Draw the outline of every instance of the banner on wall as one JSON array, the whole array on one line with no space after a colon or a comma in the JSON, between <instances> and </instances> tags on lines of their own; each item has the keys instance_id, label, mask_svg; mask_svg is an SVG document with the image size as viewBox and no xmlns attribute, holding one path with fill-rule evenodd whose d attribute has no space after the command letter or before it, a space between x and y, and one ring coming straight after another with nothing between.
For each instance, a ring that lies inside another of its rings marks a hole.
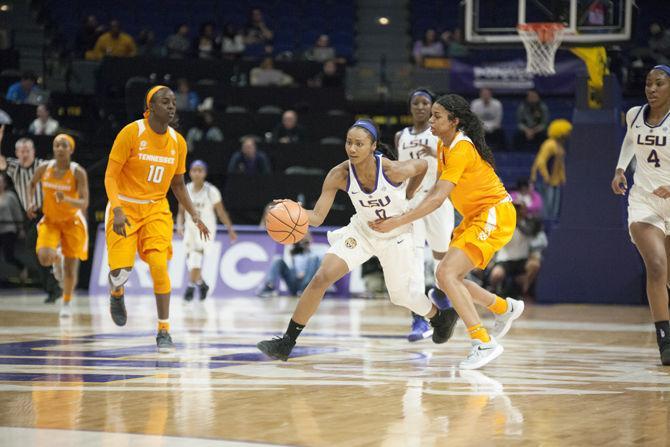
<instances>
[{"instance_id":1,"label":"banner on wall","mask_svg":"<svg viewBox=\"0 0 670 447\"><path fill-rule=\"evenodd\" d=\"M451 64L451 68L449 72L450 80L450 89L454 92L466 95L477 95L480 88L491 88L496 94L505 93L522 93L532 88L536 89L542 94L560 95L565 94L574 94L577 75L582 74L586 75L586 69L583 62L578 59L568 59L555 62L556 74L551 76L535 76L526 72L526 61L522 59L498 62L467 62L454 59Z\"/></svg>"},{"instance_id":2,"label":"banner on wall","mask_svg":"<svg viewBox=\"0 0 670 447\"><path fill-rule=\"evenodd\" d=\"M283 246L271 240L263 228L251 226L235 226L238 236L237 242L231 245L226 231L219 227L203 263L202 276L210 287L210 295L216 298L254 296L262 285L273 260L284 255L289 246ZM109 270L105 240L104 225L100 225L97 230L92 269L89 286L89 294L105 295L109 294L108 277ZM183 240L175 235L173 242L173 257L169 265L169 271L173 294L182 295L188 282L188 274ZM147 264L137 258L132 273L125 286L126 294L153 294L153 284ZM336 283L333 292L340 297L364 291L359 268ZM311 251L322 257L329 247L326 234L331 228L321 227L310 230L312 237Z\"/></svg>"}]
</instances>

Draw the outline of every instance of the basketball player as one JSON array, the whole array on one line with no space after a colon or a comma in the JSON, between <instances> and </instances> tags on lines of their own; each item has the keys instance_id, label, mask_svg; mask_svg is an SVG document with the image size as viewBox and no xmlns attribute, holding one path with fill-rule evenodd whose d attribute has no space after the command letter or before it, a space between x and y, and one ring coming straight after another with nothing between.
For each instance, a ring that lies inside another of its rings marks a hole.
<instances>
[{"instance_id":1,"label":"basketball player","mask_svg":"<svg viewBox=\"0 0 670 447\"><path fill-rule=\"evenodd\" d=\"M43 216L37 226L36 251L39 263L45 267L52 266L55 275L63 290L63 300L60 311L60 316L66 318L71 316L71 308L70 304L77 281L79 262L88 259L88 238L87 223L84 213L89 203L89 195L87 173L81 166L70 160L75 147L75 140L67 134L58 134L53 141L53 150L54 158L38 167L30 183L30 194L31 202L27 211L28 218L34 219L39 209L34 200L38 182L41 186L43 197Z\"/></svg>"},{"instance_id":2,"label":"basketball player","mask_svg":"<svg viewBox=\"0 0 670 447\"><path fill-rule=\"evenodd\" d=\"M110 311L113 321L119 326L126 325L127 315L124 300L124 285L132 270L136 253L148 264L153 282L158 316L158 333L156 339L159 352L168 352L175 348L169 333L169 305L171 286L168 274L168 261L172 255L173 221L166 195L170 188L178 201L189 212L203 239L210 237L208 227L201 221L185 187L184 178L187 149L185 140L170 124L176 116L176 101L174 93L167 87L159 85L150 89L146 96L146 107L144 118L126 125L117 135L110 153L105 178L105 186L109 202L106 211L106 239L110 272L109 277L111 290Z\"/></svg>"},{"instance_id":3,"label":"basketball player","mask_svg":"<svg viewBox=\"0 0 670 447\"><path fill-rule=\"evenodd\" d=\"M398 132L395 137L395 142L399 161L422 158L428 162L428 170L419 188L410 203L410 207L416 206L432 188L437 178L437 146L438 138L430 132L429 120L434 99L434 94L426 88L419 88L410 93L409 102L413 125ZM417 244L416 261L421 267L421 276L424 277L424 248L427 241L431 250L436 266L444 256L449 246L454 226L454 208L448 198L438 209L421 219L414 222L414 232ZM427 338L432 332L425 319L421 316L414 314L408 341L412 342ZM445 300L444 294L438 288L433 288L428 293L430 298L437 303Z\"/></svg>"},{"instance_id":4,"label":"basketball player","mask_svg":"<svg viewBox=\"0 0 670 447\"><path fill-rule=\"evenodd\" d=\"M623 142L614 178L611 185L615 194L624 195L627 189L627 182L624 173L634 156L637 161L633 186L630 191L628 199L628 222L630 235L644 261L646 269L646 289L652 317L655 325L662 365L670 365L670 313L668 307L668 286L670 263L670 130L670 68L666 65L657 65L647 74L645 88L647 104L631 108L626 114L627 132Z\"/></svg>"},{"instance_id":5,"label":"basketball player","mask_svg":"<svg viewBox=\"0 0 670 447\"><path fill-rule=\"evenodd\" d=\"M381 217L370 224L371 228L382 233L392 232L433 212L449 197L464 219L456 229L448 251L438 265L436 279L440 289L446 292L451 303L465 323L472 340L472 349L467 359L460 363L461 369L476 369L482 367L502 354L503 348L494 337L502 338L511 327L512 321L520 316L524 307L523 302L509 298L503 299L487 291L464 277L475 268L485 269L496 252L511 240L516 224L516 213L510 197L494 170L494 157L484 138L484 129L479 119L473 114L467 101L459 95L449 94L441 97L433 104L430 122L432 133L440 138L438 145L438 168L439 178L429 193L415 208L403 214L385 219ZM496 316L492 338L482 324L473 302L488 307Z\"/></svg>"},{"instance_id":6,"label":"basketball player","mask_svg":"<svg viewBox=\"0 0 670 447\"><path fill-rule=\"evenodd\" d=\"M235 242L237 238L232 222L223 204L220 191L213 185L206 181L207 171L207 164L201 160L195 160L190 164L189 175L191 181L186 186L187 190L196 210L200 213L201 219L212 234L216 234L216 217L226 226L231 243ZM184 239L187 255L186 261L189 272L189 284L186 289L184 299L190 302L193 298L197 286L200 294L200 300L205 300L209 287L202 278L201 271L203 260L211 241L206 241L200 238L199 230L190 215L186 215L183 206L179 205L177 220L177 232Z\"/></svg>"},{"instance_id":7,"label":"basketball player","mask_svg":"<svg viewBox=\"0 0 670 447\"><path fill-rule=\"evenodd\" d=\"M424 280L414 259L415 245L411 225L404 225L387 234L376 234L367 227L367 220L398 215L406 210L410 199L419 186L427 170L427 162L421 159L402 162L390 160L374 153L379 143L379 132L373 122L368 120L357 120L348 131L345 146L348 159L331 169L324 182L321 194L313 210L307 211L310 226L320 226L328 214L338 190L344 191L349 195L356 212L347 226L328 234L330 247L315 275L302 293L287 330L282 337L259 342L256 346L268 356L286 361L301 332L318 307L327 289L344 275L374 256L381 262L390 299L395 304L407 307L415 313L429 318L434 330L432 338L435 343L445 343L450 337L458 318L453 309L439 310L424 294Z\"/></svg>"}]
</instances>

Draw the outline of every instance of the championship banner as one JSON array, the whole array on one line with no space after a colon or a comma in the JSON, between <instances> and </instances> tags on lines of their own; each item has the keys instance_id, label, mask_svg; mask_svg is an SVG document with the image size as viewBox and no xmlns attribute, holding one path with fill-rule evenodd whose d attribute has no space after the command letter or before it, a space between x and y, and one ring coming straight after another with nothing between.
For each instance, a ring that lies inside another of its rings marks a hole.
<instances>
[{"instance_id":1,"label":"championship banner","mask_svg":"<svg viewBox=\"0 0 670 447\"><path fill-rule=\"evenodd\" d=\"M204 280L210 287L209 296L216 298L226 298L255 296L261 286L274 259L287 255L290 245L285 246L275 242L269 237L264 229L254 226L234 226L238 236L237 242L231 245L224 227L219 227L209 249L205 254L202 272ZM109 295L108 277L109 271L105 238L104 225L100 224L97 230L92 269L89 286L89 294ZM183 240L175 234L173 245L173 257L169 264L169 272L174 296L182 295L188 283L188 271L186 267L186 256ZM125 286L126 294L153 295L153 285L148 265L137 257L131 276ZM351 293L358 293L364 290L359 268L336 283L330 292L338 296L347 296ZM329 247L326 234L330 230L336 228L320 227L309 230L312 236L311 251L322 258Z\"/></svg>"},{"instance_id":2,"label":"championship banner","mask_svg":"<svg viewBox=\"0 0 670 447\"><path fill-rule=\"evenodd\" d=\"M480 88L491 88L496 94L515 93L524 93L529 89L534 88L538 90L540 94L565 95L574 93L576 86L576 77L581 74L586 75L586 67L580 59L567 59L555 62L556 74L551 76L535 76L526 72L526 61L521 59L499 62L478 62L474 64L454 59L451 64L449 84L452 92L464 95L476 96Z\"/></svg>"}]
</instances>

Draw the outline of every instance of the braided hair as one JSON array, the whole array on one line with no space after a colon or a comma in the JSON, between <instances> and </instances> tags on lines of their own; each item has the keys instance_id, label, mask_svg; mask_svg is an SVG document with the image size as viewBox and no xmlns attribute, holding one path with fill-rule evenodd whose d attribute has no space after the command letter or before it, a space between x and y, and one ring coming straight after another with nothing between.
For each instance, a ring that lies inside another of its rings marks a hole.
<instances>
[{"instance_id":1,"label":"braided hair","mask_svg":"<svg viewBox=\"0 0 670 447\"><path fill-rule=\"evenodd\" d=\"M490 148L485 141L485 132L482 124L479 118L470 110L470 105L462 96L454 94L448 94L440 97L435 101L449 112L450 119L459 118L459 130L462 130L472 141L478 153L490 166L495 168L495 162L493 154Z\"/></svg>"}]
</instances>

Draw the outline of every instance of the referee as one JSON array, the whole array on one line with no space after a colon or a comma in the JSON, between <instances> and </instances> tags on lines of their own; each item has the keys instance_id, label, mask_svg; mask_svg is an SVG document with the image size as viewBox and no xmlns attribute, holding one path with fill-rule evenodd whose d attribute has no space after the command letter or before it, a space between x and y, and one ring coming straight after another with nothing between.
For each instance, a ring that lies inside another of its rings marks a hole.
<instances>
[{"instance_id":1,"label":"referee","mask_svg":"<svg viewBox=\"0 0 670 447\"><path fill-rule=\"evenodd\" d=\"M15 145L15 152L16 158L6 158L0 154L0 171L5 171L11 179L24 211L24 213L31 201L29 195L30 182L37 167L46 161L35 157L35 150L33 141L28 138L20 138ZM27 250L37 267L42 285L48 295L45 302L52 303L62 296L62 290L53 275L51 268L41 266L36 257L35 247L37 236L37 224L41 218L41 211L35 219L26 219L26 226L25 230ZM42 206L42 194L41 185L38 184L34 202L40 210ZM0 129L0 145L4 132L4 124Z\"/></svg>"}]
</instances>

